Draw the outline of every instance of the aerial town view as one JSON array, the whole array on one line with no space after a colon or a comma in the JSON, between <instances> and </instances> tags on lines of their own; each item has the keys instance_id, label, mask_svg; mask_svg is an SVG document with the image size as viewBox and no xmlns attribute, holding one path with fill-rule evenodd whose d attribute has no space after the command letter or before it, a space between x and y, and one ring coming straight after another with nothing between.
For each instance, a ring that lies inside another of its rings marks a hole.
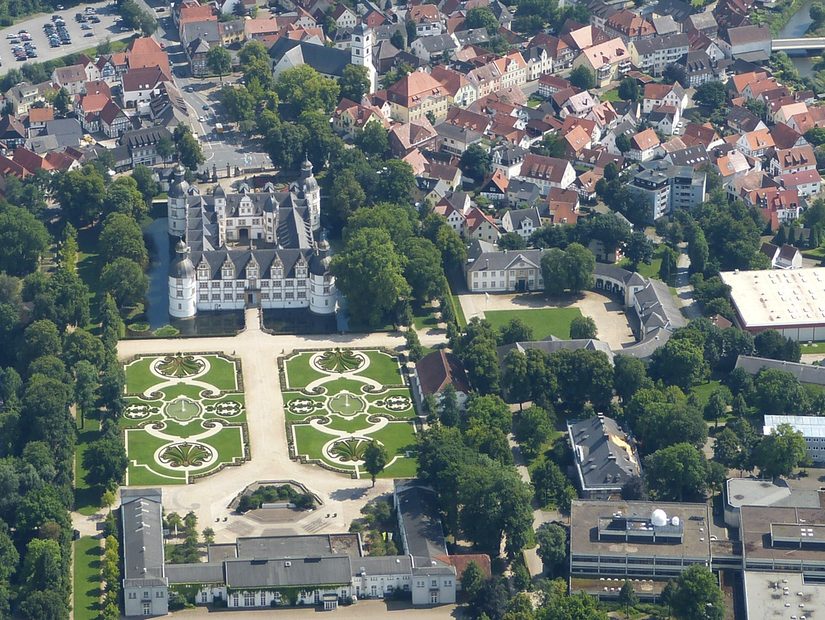
<instances>
[{"instance_id":1,"label":"aerial town view","mask_svg":"<svg viewBox=\"0 0 825 620\"><path fill-rule=\"evenodd\" d=\"M825 618L825 182L825 0L105 0L11 0L0 3L0 620L236 619L591 620L815 620Z\"/></svg>"}]
</instances>

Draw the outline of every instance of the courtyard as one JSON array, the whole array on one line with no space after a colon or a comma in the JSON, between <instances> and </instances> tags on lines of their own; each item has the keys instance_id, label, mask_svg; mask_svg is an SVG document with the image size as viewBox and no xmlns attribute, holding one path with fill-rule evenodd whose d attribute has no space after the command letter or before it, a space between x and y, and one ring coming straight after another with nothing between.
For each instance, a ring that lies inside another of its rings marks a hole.
<instances>
[{"instance_id":1,"label":"courtyard","mask_svg":"<svg viewBox=\"0 0 825 620\"><path fill-rule=\"evenodd\" d=\"M249 458L244 399L239 363L225 356L214 354L195 355L179 354L162 356L139 356L125 365L126 383L126 403L121 421L128 461L126 485L186 484L199 477L213 473L227 465L241 463Z\"/></svg>"},{"instance_id":2,"label":"courtyard","mask_svg":"<svg viewBox=\"0 0 825 620\"><path fill-rule=\"evenodd\" d=\"M595 291L585 291L574 297L548 297L542 293L499 293L486 295L467 293L459 295L459 302L468 321L473 317L485 318L496 328L516 317L533 327L533 337L538 340L547 338L551 335L564 339L569 337L569 325L573 318L579 314L593 318L597 326L598 338L615 350L636 342L634 335L623 306L618 300Z\"/></svg>"},{"instance_id":3,"label":"courtyard","mask_svg":"<svg viewBox=\"0 0 825 620\"><path fill-rule=\"evenodd\" d=\"M414 476L416 472L415 446L416 440L415 412L411 392L405 383L396 356L377 350L330 349L323 351L301 351L279 361L281 371L285 418L291 454L295 458L358 478L369 475L364 471L364 450L374 440L385 447L388 457L387 465L379 476L389 478Z\"/></svg>"}]
</instances>

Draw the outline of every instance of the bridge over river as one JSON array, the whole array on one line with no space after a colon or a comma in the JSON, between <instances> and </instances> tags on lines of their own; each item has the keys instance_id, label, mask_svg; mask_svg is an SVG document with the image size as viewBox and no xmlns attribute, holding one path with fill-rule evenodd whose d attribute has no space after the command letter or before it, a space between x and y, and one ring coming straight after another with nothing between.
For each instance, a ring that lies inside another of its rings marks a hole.
<instances>
[{"instance_id":1,"label":"bridge over river","mask_svg":"<svg viewBox=\"0 0 825 620\"><path fill-rule=\"evenodd\" d=\"M825 50L825 37L803 37L797 38L772 39L772 51L799 52L806 52L812 54L818 54Z\"/></svg>"}]
</instances>

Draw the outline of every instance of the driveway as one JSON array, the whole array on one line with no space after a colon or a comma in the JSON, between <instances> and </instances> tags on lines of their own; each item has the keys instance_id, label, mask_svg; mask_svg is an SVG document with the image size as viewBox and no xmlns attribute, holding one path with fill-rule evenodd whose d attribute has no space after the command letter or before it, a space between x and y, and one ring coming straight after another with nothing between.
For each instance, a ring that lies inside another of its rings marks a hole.
<instances>
[{"instance_id":1,"label":"driveway","mask_svg":"<svg viewBox=\"0 0 825 620\"><path fill-rule=\"evenodd\" d=\"M122 361L141 354L224 352L241 360L245 392L248 430L251 448L251 460L240 466L230 467L190 485L163 485L165 511L183 514L191 510L197 514L200 528L213 527L218 542L234 541L237 536L283 533L347 532L352 520L360 516L360 510L369 501L392 490L392 479L378 479L373 489L369 479L354 479L311 465L304 465L290 459L287 444L284 411L276 359L297 349L339 347L384 347L392 350L404 345L404 338L396 332L389 333L305 336L287 335L273 336L260 331L257 310L247 310L247 329L234 337L167 339L125 340L118 343L118 354ZM295 480L301 482L322 499L324 505L291 524L271 524L233 514L227 506L237 493L255 480ZM100 517L87 518L75 515L76 527L84 532L94 527ZM421 342L428 347L443 341L443 336L424 336Z\"/></svg>"},{"instance_id":2,"label":"driveway","mask_svg":"<svg viewBox=\"0 0 825 620\"><path fill-rule=\"evenodd\" d=\"M577 298L560 300L549 298L541 293L515 294L510 293L482 294L462 294L458 296L467 321L474 316L484 317L486 311L507 310L521 310L545 308L578 307L583 315L593 317L598 330L598 338L606 343L613 349L619 349L636 341L622 305L614 299L593 291L586 291Z\"/></svg>"}]
</instances>

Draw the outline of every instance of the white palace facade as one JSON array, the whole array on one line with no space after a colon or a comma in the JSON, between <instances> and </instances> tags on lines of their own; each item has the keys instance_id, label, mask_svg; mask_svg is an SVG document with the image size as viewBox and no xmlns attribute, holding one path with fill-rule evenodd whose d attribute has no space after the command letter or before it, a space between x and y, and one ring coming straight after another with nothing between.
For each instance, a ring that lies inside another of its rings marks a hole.
<instances>
[{"instance_id":1,"label":"white palace facade","mask_svg":"<svg viewBox=\"0 0 825 620\"><path fill-rule=\"evenodd\" d=\"M285 191L277 192L269 184L260 192L253 192L244 184L237 193L227 194L219 184L210 195L204 195L185 181L183 167L178 167L168 194L168 233L179 239L169 272L169 314L175 318L190 318L203 311L239 310L247 307L276 308L306 308L316 314L330 314L336 311L336 292L333 278L329 271L330 251L327 242L317 238L320 231L320 189L312 172L312 163L304 161L300 178Z\"/></svg>"}]
</instances>

